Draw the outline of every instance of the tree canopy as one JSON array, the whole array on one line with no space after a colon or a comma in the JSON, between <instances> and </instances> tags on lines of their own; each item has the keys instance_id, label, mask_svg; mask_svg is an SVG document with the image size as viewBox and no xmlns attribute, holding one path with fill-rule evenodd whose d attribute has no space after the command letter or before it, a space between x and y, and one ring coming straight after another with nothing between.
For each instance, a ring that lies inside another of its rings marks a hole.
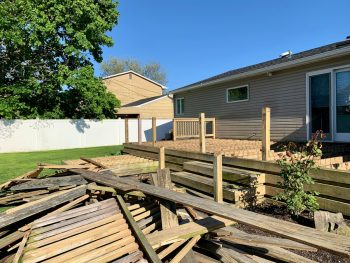
<instances>
[{"instance_id":1,"label":"tree canopy","mask_svg":"<svg viewBox=\"0 0 350 263\"><path fill-rule=\"evenodd\" d=\"M112 57L108 60L101 63L102 76L107 76L131 70L144 76L165 86L167 82L166 74L161 67L159 63L155 62L148 63L143 65L138 61L134 59L121 59Z\"/></svg>"},{"instance_id":2,"label":"tree canopy","mask_svg":"<svg viewBox=\"0 0 350 263\"><path fill-rule=\"evenodd\" d=\"M2 0L0 4L0 118L113 118L120 103L112 94L108 92L101 79L94 76L92 61L102 62L102 46L113 46L113 40L105 33L111 30L118 21L117 2L110 0L101 0L97 1L89 0Z\"/></svg>"}]
</instances>

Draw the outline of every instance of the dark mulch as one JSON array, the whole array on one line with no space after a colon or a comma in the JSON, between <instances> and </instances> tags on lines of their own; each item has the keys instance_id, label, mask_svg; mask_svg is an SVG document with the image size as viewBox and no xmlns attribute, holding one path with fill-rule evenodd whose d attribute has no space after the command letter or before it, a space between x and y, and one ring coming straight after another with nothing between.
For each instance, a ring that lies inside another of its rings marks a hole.
<instances>
[{"instance_id":1,"label":"dark mulch","mask_svg":"<svg viewBox=\"0 0 350 263\"><path fill-rule=\"evenodd\" d=\"M302 214L301 216L297 218L290 215L287 210L285 206L274 204L268 203L264 203L250 208L248 210L283 220L304 225L308 226L313 227L313 218L311 214L307 213ZM316 252L293 250L289 250L297 254L318 262L327 263L325 262L334 263L349 263L350 261L349 259L341 256L336 255L320 249ZM263 231L259 229L250 227L251 226L241 224L237 224L235 227L247 233L268 236L277 236L270 233ZM349 221L346 222L349 224Z\"/></svg>"}]
</instances>

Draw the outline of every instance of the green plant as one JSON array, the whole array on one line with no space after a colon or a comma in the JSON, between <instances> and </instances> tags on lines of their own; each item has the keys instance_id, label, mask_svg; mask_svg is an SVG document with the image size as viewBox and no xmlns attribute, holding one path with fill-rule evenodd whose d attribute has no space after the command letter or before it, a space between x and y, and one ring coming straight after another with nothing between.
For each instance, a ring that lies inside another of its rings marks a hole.
<instances>
[{"instance_id":1,"label":"green plant","mask_svg":"<svg viewBox=\"0 0 350 263\"><path fill-rule=\"evenodd\" d=\"M323 139L324 137L322 131L317 131L306 145L301 146L294 143L289 143L285 148L285 152L277 162L281 168L281 172L280 175L283 180L277 184L283 189L282 193L277 194L274 198L281 201L285 202L288 210L293 215L299 215L306 210L313 212L319 209L319 206L316 199L317 192L305 191L305 185L311 184L315 183L310 176L310 171L316 168L315 159L322 157L322 143L318 140L319 138Z\"/></svg>"}]
</instances>

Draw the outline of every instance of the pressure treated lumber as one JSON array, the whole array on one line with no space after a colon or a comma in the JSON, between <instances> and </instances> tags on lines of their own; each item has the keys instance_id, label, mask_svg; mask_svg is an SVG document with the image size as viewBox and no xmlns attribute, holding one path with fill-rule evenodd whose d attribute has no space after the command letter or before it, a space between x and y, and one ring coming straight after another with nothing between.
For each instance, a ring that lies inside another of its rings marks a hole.
<instances>
[{"instance_id":1,"label":"pressure treated lumber","mask_svg":"<svg viewBox=\"0 0 350 263\"><path fill-rule=\"evenodd\" d=\"M227 157L223 156L223 165L233 166L239 168L248 169L276 174L280 173L281 170L278 164L274 162L240 158L232 157ZM350 185L350 172L332 169L324 168L318 169L311 169L310 176L315 179L324 181L337 183ZM183 162L195 160L205 162L212 162L212 155L207 153L193 152L176 150L170 149L165 150L166 157L166 161L170 163L170 157L177 157L176 162L173 158L171 163L183 164ZM136 156L155 156L154 154L158 153L158 149L159 148L145 145L139 145L128 143L130 144L124 144L124 150L133 149ZM153 158L157 160L157 157Z\"/></svg>"},{"instance_id":2,"label":"pressure treated lumber","mask_svg":"<svg viewBox=\"0 0 350 263\"><path fill-rule=\"evenodd\" d=\"M273 258L284 262L297 263L303 262L304 263L315 263L317 262L304 257L285 249L275 246L266 245L248 246L244 246L238 245L233 242L227 242L227 240L221 240L230 246L228 246L229 249L236 248L256 254L262 256L268 256L269 258Z\"/></svg>"},{"instance_id":3,"label":"pressure treated lumber","mask_svg":"<svg viewBox=\"0 0 350 263\"><path fill-rule=\"evenodd\" d=\"M186 245L180 250L170 262L171 263L179 263L181 259L185 257L187 254L192 248L200 238L200 235L199 235L190 239Z\"/></svg>"},{"instance_id":4,"label":"pressure treated lumber","mask_svg":"<svg viewBox=\"0 0 350 263\"><path fill-rule=\"evenodd\" d=\"M262 110L262 160L268 160L270 152L270 143L271 145L270 138L270 127L271 121L270 117L271 113L271 109L268 107L264 107Z\"/></svg>"},{"instance_id":5,"label":"pressure treated lumber","mask_svg":"<svg viewBox=\"0 0 350 263\"><path fill-rule=\"evenodd\" d=\"M127 207L123 199L120 195L117 195L117 199L122 210L132 230L140 244L143 249L145 253L147 258L152 262L157 263L161 263L161 261L156 253L151 246L149 242L142 232L140 228L134 219Z\"/></svg>"},{"instance_id":6,"label":"pressure treated lumber","mask_svg":"<svg viewBox=\"0 0 350 263\"><path fill-rule=\"evenodd\" d=\"M79 158L84 161L92 164L98 167L104 169L106 169L109 168L101 163L89 158L81 157Z\"/></svg>"},{"instance_id":7,"label":"pressure treated lumber","mask_svg":"<svg viewBox=\"0 0 350 263\"><path fill-rule=\"evenodd\" d=\"M29 178L35 178L42 172L43 168L35 168L37 169L28 172L11 180L0 185L0 190L6 189L7 188L14 184L15 181L17 180Z\"/></svg>"},{"instance_id":8,"label":"pressure treated lumber","mask_svg":"<svg viewBox=\"0 0 350 263\"><path fill-rule=\"evenodd\" d=\"M10 202L21 200L24 198L43 195L49 193L49 191L45 190L40 190L36 191L24 192L14 194L10 194L0 198L0 205L5 205Z\"/></svg>"},{"instance_id":9,"label":"pressure treated lumber","mask_svg":"<svg viewBox=\"0 0 350 263\"><path fill-rule=\"evenodd\" d=\"M217 202L222 203L223 201L223 184L222 180L223 180L222 161L222 154L215 154L214 157L213 165L213 169L214 189L214 200Z\"/></svg>"},{"instance_id":10,"label":"pressure treated lumber","mask_svg":"<svg viewBox=\"0 0 350 263\"><path fill-rule=\"evenodd\" d=\"M58 188L58 187L83 185L87 183L88 182L81 177L82 176L76 175L72 175L70 176L56 177L40 179L30 181L13 186L9 189L12 191L19 191L34 190L52 188Z\"/></svg>"},{"instance_id":11,"label":"pressure treated lumber","mask_svg":"<svg viewBox=\"0 0 350 263\"><path fill-rule=\"evenodd\" d=\"M316 248L291 240L282 238L272 237L267 236L257 235L246 233L237 229L233 227L227 227L221 230L228 229L229 236L218 237L221 240L225 240L226 242L230 242L243 245L252 246L266 245L277 246L285 248L298 250L311 251L316 252L317 250Z\"/></svg>"},{"instance_id":12,"label":"pressure treated lumber","mask_svg":"<svg viewBox=\"0 0 350 263\"><path fill-rule=\"evenodd\" d=\"M218 216L213 216L211 217L207 217L203 219L199 220L195 222L191 222L177 226L172 228L152 233L147 236L147 240L148 239L153 248L157 248L167 244L169 244L180 241L186 240L189 238L194 237L198 235L202 235L214 230L217 229L234 224L234 222L230 220L222 218Z\"/></svg>"},{"instance_id":13,"label":"pressure treated lumber","mask_svg":"<svg viewBox=\"0 0 350 263\"><path fill-rule=\"evenodd\" d=\"M224 180L235 183L246 185L248 185L255 181L258 181L258 177L262 177L262 173L252 171L236 168L225 166L223 166L222 169L223 176L223 180ZM185 162L183 165L184 170L191 172L203 174L212 177L213 175L213 164L204 162L196 161L188 161L190 162ZM263 183L263 181L262 181L258 183Z\"/></svg>"},{"instance_id":14,"label":"pressure treated lumber","mask_svg":"<svg viewBox=\"0 0 350 263\"><path fill-rule=\"evenodd\" d=\"M78 170L84 178L98 183L117 188L120 183L132 186L135 190L139 190L150 195L186 205L191 206L199 210L235 221L273 233L280 235L293 240L297 241L338 254L350 257L350 239L346 237L330 233L323 232L303 226L273 218L267 216L217 203L211 200L207 200L182 193L175 192L165 189L133 181L126 178L113 177L99 174L90 171Z\"/></svg>"},{"instance_id":15,"label":"pressure treated lumber","mask_svg":"<svg viewBox=\"0 0 350 263\"><path fill-rule=\"evenodd\" d=\"M56 193L51 194L46 197L8 210L0 214L0 228L2 228L9 225L49 209L61 204L82 196L86 193L86 186L82 185L65 191L60 191Z\"/></svg>"},{"instance_id":16,"label":"pressure treated lumber","mask_svg":"<svg viewBox=\"0 0 350 263\"><path fill-rule=\"evenodd\" d=\"M23 250L29 236L30 232L29 231L25 233L23 238L18 248L14 258L12 262L14 263L18 263L19 262L23 252Z\"/></svg>"},{"instance_id":17,"label":"pressure treated lumber","mask_svg":"<svg viewBox=\"0 0 350 263\"><path fill-rule=\"evenodd\" d=\"M179 184L195 189L208 194L214 195L214 179L210 178L196 174L191 173L187 172L174 172L172 173L171 174L171 180L176 183ZM223 199L233 202L236 200L236 195L237 195L230 185L226 182L222 182L223 190Z\"/></svg>"},{"instance_id":18,"label":"pressure treated lumber","mask_svg":"<svg viewBox=\"0 0 350 263\"><path fill-rule=\"evenodd\" d=\"M205 153L206 151L206 143L205 139L206 133L206 126L205 115L204 113L200 113L199 118L199 129L200 147L201 153Z\"/></svg>"},{"instance_id":19,"label":"pressure treated lumber","mask_svg":"<svg viewBox=\"0 0 350 263\"><path fill-rule=\"evenodd\" d=\"M174 227L178 225L178 221L176 213L176 207L175 203L163 200L160 201L161 220L162 224L162 228L163 230ZM171 190L172 186L170 174L170 170L168 169L163 169L158 171L157 175L158 179L158 186L161 187Z\"/></svg>"},{"instance_id":20,"label":"pressure treated lumber","mask_svg":"<svg viewBox=\"0 0 350 263\"><path fill-rule=\"evenodd\" d=\"M198 243L198 246L203 249L216 254L220 256L220 261L224 263L256 263L258 262L253 259L251 259L247 254L243 253L235 248L231 248L229 249L225 248L222 244L209 240L205 240L201 239Z\"/></svg>"}]
</instances>

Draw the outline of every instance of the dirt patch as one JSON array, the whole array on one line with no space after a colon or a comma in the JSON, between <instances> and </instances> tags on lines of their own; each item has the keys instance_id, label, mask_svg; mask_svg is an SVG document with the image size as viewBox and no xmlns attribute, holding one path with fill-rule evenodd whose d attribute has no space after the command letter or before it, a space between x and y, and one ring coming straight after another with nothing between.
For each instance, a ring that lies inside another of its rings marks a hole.
<instances>
[{"instance_id":1,"label":"dirt patch","mask_svg":"<svg viewBox=\"0 0 350 263\"><path fill-rule=\"evenodd\" d=\"M313 227L313 219L312 214L308 213L304 213L299 217L294 217L288 214L287 210L285 206L267 203L263 203L261 204L250 208L247 210L254 212L287 221ZM315 261L325 263L327 262L332 263L349 263L350 259L330 253L324 250L320 250L320 249L316 252L304 251L288 249L292 252L307 258ZM235 227L247 233L266 236L277 237L277 236L259 229L250 227L250 226L242 224L236 224ZM349 226L349 219L345 221Z\"/></svg>"}]
</instances>

